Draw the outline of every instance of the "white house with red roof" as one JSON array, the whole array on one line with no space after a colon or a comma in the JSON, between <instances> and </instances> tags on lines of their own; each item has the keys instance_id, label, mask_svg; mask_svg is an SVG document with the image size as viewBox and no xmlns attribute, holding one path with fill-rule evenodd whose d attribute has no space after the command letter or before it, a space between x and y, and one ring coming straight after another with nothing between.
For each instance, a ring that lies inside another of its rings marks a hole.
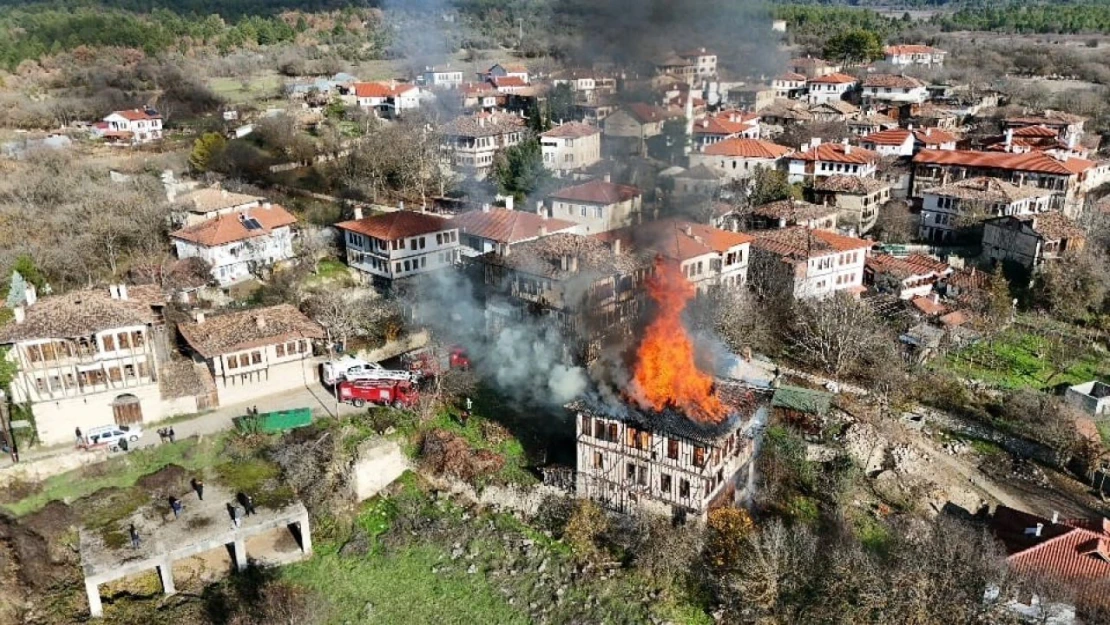
<instances>
[{"instance_id":1,"label":"white house with red roof","mask_svg":"<svg viewBox=\"0 0 1110 625\"><path fill-rule=\"evenodd\" d=\"M560 172L583 168L592 165L600 160L601 131L598 127L578 122L569 122L554 127L539 135L544 166L548 169Z\"/></svg>"},{"instance_id":2,"label":"white house with red roof","mask_svg":"<svg viewBox=\"0 0 1110 625\"><path fill-rule=\"evenodd\" d=\"M897 257L886 254L877 254L867 257L865 268L866 283L874 287L876 291L883 293L892 293L904 300L911 300L918 297L926 297L932 292L935 284L952 273L952 267L939 260L922 254L912 254L904 258Z\"/></svg>"},{"instance_id":3,"label":"white house with red roof","mask_svg":"<svg viewBox=\"0 0 1110 625\"><path fill-rule=\"evenodd\" d=\"M953 240L959 229L973 225L968 221L973 218L984 219L991 217L1036 215L1049 211L1052 206L1054 193L1051 189L1044 189L1033 186L1017 186L1002 179L983 176L965 179L922 191L922 208L920 216L919 238L930 241L943 242Z\"/></svg>"},{"instance_id":4,"label":"white house with red roof","mask_svg":"<svg viewBox=\"0 0 1110 625\"><path fill-rule=\"evenodd\" d=\"M342 235L348 265L357 270L364 283L385 287L397 280L444 269L455 265L460 257L459 226L450 219L422 212L402 210L361 218L361 210L356 210L355 219L334 224Z\"/></svg>"},{"instance_id":5,"label":"white house with red roof","mask_svg":"<svg viewBox=\"0 0 1110 625\"><path fill-rule=\"evenodd\" d=\"M842 175L864 177L874 177L878 164L881 157L877 152L849 144L846 138L842 143L822 143L820 139L814 138L811 143L803 146L800 152L787 157L788 177L791 183L817 179L835 175Z\"/></svg>"},{"instance_id":6,"label":"white house with red roof","mask_svg":"<svg viewBox=\"0 0 1110 625\"><path fill-rule=\"evenodd\" d=\"M811 104L820 104L832 100L841 100L859 81L853 76L841 73L832 73L813 78L808 81L808 99Z\"/></svg>"},{"instance_id":7,"label":"white house with red roof","mask_svg":"<svg viewBox=\"0 0 1110 625\"><path fill-rule=\"evenodd\" d=\"M605 179L595 179L588 182L568 187L552 193L545 199L544 206L549 218L566 220L582 225L582 234L594 234L632 225L641 211L642 195L639 189L633 186L614 184Z\"/></svg>"},{"instance_id":8,"label":"white house with red roof","mask_svg":"<svg viewBox=\"0 0 1110 625\"><path fill-rule=\"evenodd\" d=\"M351 86L357 104L362 108L375 110L382 117L396 117L401 116L403 111L419 109L421 101L421 91L419 87L413 84L394 81L381 81L377 82L356 83Z\"/></svg>"},{"instance_id":9,"label":"white house with red roof","mask_svg":"<svg viewBox=\"0 0 1110 625\"><path fill-rule=\"evenodd\" d=\"M759 231L752 245L752 258L749 272L751 281L758 290L772 291L785 288L796 298L813 297L826 297L838 292L845 292L857 296L866 290L862 285L865 263L873 242L822 230L795 227L786 229Z\"/></svg>"},{"instance_id":10,"label":"white house with red roof","mask_svg":"<svg viewBox=\"0 0 1110 625\"><path fill-rule=\"evenodd\" d=\"M895 105L924 103L928 98L927 85L919 79L907 76L894 74L873 74L864 79L861 90L863 101L868 104L886 104Z\"/></svg>"},{"instance_id":11,"label":"white house with red roof","mask_svg":"<svg viewBox=\"0 0 1110 625\"><path fill-rule=\"evenodd\" d=\"M691 168L702 165L719 172L728 180L739 180L751 177L758 168L777 169L785 158L793 152L791 148L763 140L751 138L732 138L710 145L700 152L694 152L689 156Z\"/></svg>"},{"instance_id":12,"label":"white house with red roof","mask_svg":"<svg viewBox=\"0 0 1110 625\"><path fill-rule=\"evenodd\" d=\"M733 289L741 287L746 284L752 236L681 219L664 219L594 235L617 251L648 252L678 263L683 274L702 293L714 287Z\"/></svg>"},{"instance_id":13,"label":"white house with red roof","mask_svg":"<svg viewBox=\"0 0 1110 625\"><path fill-rule=\"evenodd\" d=\"M484 72L478 72L479 79L483 81L489 81L495 78L504 78L506 77L518 79L525 84L530 84L529 72L526 66L519 64L502 64L498 63L493 65Z\"/></svg>"},{"instance_id":14,"label":"white house with red roof","mask_svg":"<svg viewBox=\"0 0 1110 625\"><path fill-rule=\"evenodd\" d=\"M903 128L896 128L872 133L861 138L860 145L877 153L881 156L912 156L914 152L914 135L910 130Z\"/></svg>"},{"instance_id":15,"label":"white house with red roof","mask_svg":"<svg viewBox=\"0 0 1110 625\"><path fill-rule=\"evenodd\" d=\"M578 234L581 227L577 223L561 219L549 219L545 213L535 213L484 205L481 210L468 211L455 216L452 221L459 231L463 254L470 256L493 252L508 253L514 245L559 233Z\"/></svg>"},{"instance_id":16,"label":"white house with red roof","mask_svg":"<svg viewBox=\"0 0 1110 625\"><path fill-rule=\"evenodd\" d=\"M97 127L100 136L115 143L137 145L161 139L163 135L163 120L161 114L151 108L116 111L105 117Z\"/></svg>"},{"instance_id":17,"label":"white house with red roof","mask_svg":"<svg viewBox=\"0 0 1110 625\"><path fill-rule=\"evenodd\" d=\"M775 91L775 97L780 98L795 99L806 91L806 76L798 73L790 72L786 72L777 76L772 79L772 87Z\"/></svg>"},{"instance_id":18,"label":"white house with red roof","mask_svg":"<svg viewBox=\"0 0 1110 625\"><path fill-rule=\"evenodd\" d=\"M908 44L906 45L895 45L887 46L884 50L884 60L889 63L898 66L920 65L938 67L943 65L947 52L940 49L925 45Z\"/></svg>"},{"instance_id":19,"label":"white house with red roof","mask_svg":"<svg viewBox=\"0 0 1110 625\"><path fill-rule=\"evenodd\" d=\"M505 94L518 94L525 90L529 85L525 80L517 76L494 76L489 79L489 83L500 93Z\"/></svg>"},{"instance_id":20,"label":"white house with red roof","mask_svg":"<svg viewBox=\"0 0 1110 625\"><path fill-rule=\"evenodd\" d=\"M230 211L214 211L206 214L206 218L169 234L179 258L200 258L212 267L212 277L220 286L225 287L257 276L259 272L294 258L292 225L296 223L296 218L281 206L265 202L259 205L243 209Z\"/></svg>"},{"instance_id":21,"label":"white house with red roof","mask_svg":"<svg viewBox=\"0 0 1110 625\"><path fill-rule=\"evenodd\" d=\"M758 139L760 135L759 115L735 110L726 110L718 113L705 115L695 120L692 125L694 145L696 150L702 150L706 147L727 139L740 138Z\"/></svg>"}]
</instances>

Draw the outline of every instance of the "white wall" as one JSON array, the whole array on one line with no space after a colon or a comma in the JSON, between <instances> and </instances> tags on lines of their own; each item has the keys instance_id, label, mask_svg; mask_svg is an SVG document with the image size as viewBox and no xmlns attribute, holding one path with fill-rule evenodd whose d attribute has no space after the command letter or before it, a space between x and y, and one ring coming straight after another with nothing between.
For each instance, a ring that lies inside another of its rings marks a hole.
<instances>
[{"instance_id":1,"label":"white wall","mask_svg":"<svg viewBox=\"0 0 1110 625\"><path fill-rule=\"evenodd\" d=\"M861 287L867 250L861 249L850 252L840 252L808 260L805 279L797 281L795 285L795 297L825 297L838 291Z\"/></svg>"},{"instance_id":2,"label":"white wall","mask_svg":"<svg viewBox=\"0 0 1110 625\"><path fill-rule=\"evenodd\" d=\"M270 234L241 241L210 247L179 239L173 239L178 258L199 257L212 265L212 277L222 286L227 286L252 277L249 267L252 262L268 267L278 262L291 259L294 255L292 230L288 226L274 229Z\"/></svg>"},{"instance_id":3,"label":"white wall","mask_svg":"<svg viewBox=\"0 0 1110 625\"><path fill-rule=\"evenodd\" d=\"M347 250L347 260L349 265L363 273L388 279L393 279L430 272L454 265L459 260L459 233L457 228L406 238L403 249L394 249L391 243L344 230L344 240ZM384 250L380 244L386 245ZM409 269L405 268L407 262Z\"/></svg>"}]
</instances>

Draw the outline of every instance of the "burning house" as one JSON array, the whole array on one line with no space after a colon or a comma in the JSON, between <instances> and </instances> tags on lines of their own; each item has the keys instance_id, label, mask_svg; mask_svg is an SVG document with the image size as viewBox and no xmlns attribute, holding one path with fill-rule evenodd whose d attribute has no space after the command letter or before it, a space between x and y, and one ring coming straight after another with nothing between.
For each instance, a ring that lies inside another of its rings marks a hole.
<instances>
[{"instance_id":1,"label":"burning house","mask_svg":"<svg viewBox=\"0 0 1110 625\"><path fill-rule=\"evenodd\" d=\"M712 507L730 504L750 479L750 465L755 453L755 437L765 412L755 391L740 384L716 379L702 369L693 341L683 325L682 314L695 289L674 264L660 261L653 276L645 282L656 310L631 358L629 370L601 373L610 378L597 391L567 405L575 412L577 465L575 484L578 494L621 512L641 510L672 515L676 518L703 518Z\"/></svg>"}]
</instances>

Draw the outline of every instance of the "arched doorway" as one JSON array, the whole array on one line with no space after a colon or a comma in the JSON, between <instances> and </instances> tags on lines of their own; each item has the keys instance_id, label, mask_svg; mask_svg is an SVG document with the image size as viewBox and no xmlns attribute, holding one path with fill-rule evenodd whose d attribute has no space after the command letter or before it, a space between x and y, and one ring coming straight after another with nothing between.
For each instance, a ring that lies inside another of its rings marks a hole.
<instances>
[{"instance_id":1,"label":"arched doorway","mask_svg":"<svg viewBox=\"0 0 1110 625\"><path fill-rule=\"evenodd\" d=\"M138 397L131 394L122 394L115 399L112 404L114 418L116 425L129 425L138 423L142 423L142 413L140 401Z\"/></svg>"}]
</instances>

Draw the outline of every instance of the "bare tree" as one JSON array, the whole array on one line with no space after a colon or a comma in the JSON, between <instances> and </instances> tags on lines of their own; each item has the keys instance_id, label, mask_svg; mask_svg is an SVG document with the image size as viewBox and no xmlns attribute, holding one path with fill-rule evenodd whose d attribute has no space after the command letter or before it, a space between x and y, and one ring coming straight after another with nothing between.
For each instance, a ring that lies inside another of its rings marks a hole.
<instances>
[{"instance_id":1,"label":"bare tree","mask_svg":"<svg viewBox=\"0 0 1110 625\"><path fill-rule=\"evenodd\" d=\"M847 294L837 293L831 297L819 300L810 299L799 302L795 310L794 319L787 342L794 355L804 362L836 378L848 372L853 365L862 361L864 356L887 338L885 332L872 310Z\"/></svg>"},{"instance_id":2,"label":"bare tree","mask_svg":"<svg viewBox=\"0 0 1110 625\"><path fill-rule=\"evenodd\" d=\"M310 317L322 326L327 333L329 349L338 341L343 351L346 351L347 340L360 328L362 322L358 305L354 304L344 296L342 291L331 289L327 289L311 296L305 303L306 310Z\"/></svg>"}]
</instances>

